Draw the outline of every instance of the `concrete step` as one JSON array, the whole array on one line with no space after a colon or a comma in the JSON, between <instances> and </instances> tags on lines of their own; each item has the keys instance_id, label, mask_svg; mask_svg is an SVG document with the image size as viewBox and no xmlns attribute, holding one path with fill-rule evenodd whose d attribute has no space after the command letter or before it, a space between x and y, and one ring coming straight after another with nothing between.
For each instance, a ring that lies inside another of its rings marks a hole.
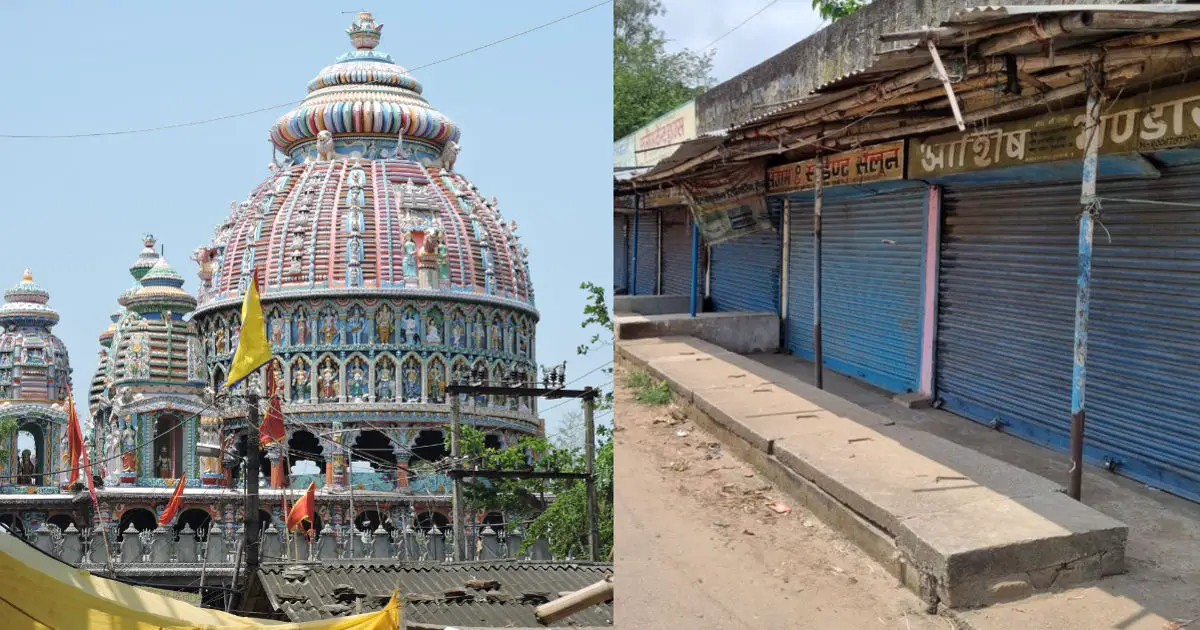
<instances>
[{"instance_id":1,"label":"concrete step","mask_svg":"<svg viewBox=\"0 0 1200 630\"><path fill-rule=\"evenodd\" d=\"M926 601L932 611L941 605L954 609L982 607L1123 572L1127 526L1063 495L1056 483L930 434L895 426L888 419L755 361L690 336L618 341L617 357L668 382L689 416L724 438L735 453L749 461L832 526L840 530Z\"/></svg>"}]
</instances>

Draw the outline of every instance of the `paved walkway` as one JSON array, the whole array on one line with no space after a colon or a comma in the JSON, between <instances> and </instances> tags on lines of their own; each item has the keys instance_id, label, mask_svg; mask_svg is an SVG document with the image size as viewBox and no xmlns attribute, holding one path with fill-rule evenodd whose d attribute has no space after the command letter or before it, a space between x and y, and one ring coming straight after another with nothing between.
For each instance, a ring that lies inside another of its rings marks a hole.
<instances>
[{"instance_id":1,"label":"paved walkway","mask_svg":"<svg viewBox=\"0 0 1200 630\"><path fill-rule=\"evenodd\" d=\"M1177 627L1200 627L1200 506L1093 467L1086 468L1083 480L1083 503L1128 525L1125 575L1107 577L1096 584L959 614L977 630L1017 628L1024 630L1173 630ZM1069 457L939 410L907 410L892 402L889 394L827 370L824 380L826 390L896 421L897 425L940 436L1065 486L1070 465ZM748 357L812 383L813 365L787 355L764 354Z\"/></svg>"}]
</instances>

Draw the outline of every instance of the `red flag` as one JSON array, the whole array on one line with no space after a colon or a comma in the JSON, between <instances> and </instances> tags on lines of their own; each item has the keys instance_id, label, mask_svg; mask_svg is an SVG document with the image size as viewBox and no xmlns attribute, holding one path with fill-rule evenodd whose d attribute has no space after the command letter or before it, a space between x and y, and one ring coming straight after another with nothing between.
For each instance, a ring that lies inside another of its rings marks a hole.
<instances>
[{"instance_id":1,"label":"red flag","mask_svg":"<svg viewBox=\"0 0 1200 630\"><path fill-rule=\"evenodd\" d=\"M269 399L266 413L260 429L260 443L264 446L283 441L286 436L286 432L280 398L277 396Z\"/></svg>"},{"instance_id":2,"label":"red flag","mask_svg":"<svg viewBox=\"0 0 1200 630\"><path fill-rule=\"evenodd\" d=\"M158 520L158 524L163 526L172 524L182 504L182 497L185 485L186 476L181 476L172 497L164 511Z\"/></svg>"},{"instance_id":3,"label":"red flag","mask_svg":"<svg viewBox=\"0 0 1200 630\"><path fill-rule=\"evenodd\" d=\"M309 487L302 498L299 499L293 506L286 519L286 528L290 531L295 531L301 529L301 525L305 520L312 524L315 513L315 482L311 482Z\"/></svg>"},{"instance_id":4,"label":"red flag","mask_svg":"<svg viewBox=\"0 0 1200 630\"><path fill-rule=\"evenodd\" d=\"M68 392L66 403L68 418L68 453L70 465L70 478L67 483L68 487L74 485L78 480L80 472L79 468L81 455L85 449L80 423L77 415L72 393Z\"/></svg>"}]
</instances>

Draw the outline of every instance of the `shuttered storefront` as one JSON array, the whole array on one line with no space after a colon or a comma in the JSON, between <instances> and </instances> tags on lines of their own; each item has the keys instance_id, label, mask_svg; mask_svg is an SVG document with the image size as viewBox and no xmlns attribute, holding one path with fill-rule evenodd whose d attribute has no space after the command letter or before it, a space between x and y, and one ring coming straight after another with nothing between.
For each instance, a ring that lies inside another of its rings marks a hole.
<instances>
[{"instance_id":1,"label":"shuttered storefront","mask_svg":"<svg viewBox=\"0 0 1200 630\"><path fill-rule=\"evenodd\" d=\"M945 187L936 378L936 390L946 409L1015 434L1064 452L1068 448L1076 282L1079 184L978 189ZM1104 212L1095 231L1090 312L1085 459L1096 466L1111 461L1118 472L1193 499L1200 499L1200 392L1200 227L1200 208L1120 202L1116 199L1143 199L1193 204L1200 195L1200 173L1193 169L1168 173L1159 181L1099 182Z\"/></svg>"},{"instance_id":2,"label":"shuttered storefront","mask_svg":"<svg viewBox=\"0 0 1200 630\"><path fill-rule=\"evenodd\" d=\"M915 391L919 373L920 312L926 190L922 188L854 198L826 198L823 204L822 303L823 361L830 369L893 392ZM811 192L791 202L789 271L788 346L792 353L810 360L814 358L812 333L813 317L813 260Z\"/></svg>"},{"instance_id":3,"label":"shuttered storefront","mask_svg":"<svg viewBox=\"0 0 1200 630\"><path fill-rule=\"evenodd\" d=\"M1200 500L1200 207L1124 203L1116 199L1134 199L1194 205L1200 198L1200 168L1169 170L1160 181L1127 183L1117 188L1099 183L1099 194L1105 198L1101 218L1095 229L1088 360L1086 444L1098 449L1085 451L1102 465L1106 457L1116 464L1117 472L1195 500Z\"/></svg>"},{"instance_id":4,"label":"shuttered storefront","mask_svg":"<svg viewBox=\"0 0 1200 630\"><path fill-rule=\"evenodd\" d=\"M640 211L637 224L637 257L636 294L641 295L652 295L657 293L659 240L658 211Z\"/></svg>"},{"instance_id":5,"label":"shuttered storefront","mask_svg":"<svg viewBox=\"0 0 1200 630\"><path fill-rule=\"evenodd\" d=\"M776 230L752 234L710 247L710 291L714 310L721 312L779 312L781 256L781 237L779 233L779 212L772 212L771 217Z\"/></svg>"},{"instance_id":6,"label":"shuttered storefront","mask_svg":"<svg viewBox=\"0 0 1200 630\"><path fill-rule=\"evenodd\" d=\"M678 207L663 211L662 284L661 293L665 295L688 295L691 287L692 279L692 214L687 208ZM704 266L704 249L701 242L697 260L697 273L702 275ZM697 292L703 291L703 276L697 275Z\"/></svg>"},{"instance_id":7,"label":"shuttered storefront","mask_svg":"<svg viewBox=\"0 0 1200 630\"><path fill-rule=\"evenodd\" d=\"M629 255L627 226L629 218L623 214L615 214L613 232L614 246L613 253L614 275L613 285L615 293L626 293L628 289L628 259Z\"/></svg>"}]
</instances>

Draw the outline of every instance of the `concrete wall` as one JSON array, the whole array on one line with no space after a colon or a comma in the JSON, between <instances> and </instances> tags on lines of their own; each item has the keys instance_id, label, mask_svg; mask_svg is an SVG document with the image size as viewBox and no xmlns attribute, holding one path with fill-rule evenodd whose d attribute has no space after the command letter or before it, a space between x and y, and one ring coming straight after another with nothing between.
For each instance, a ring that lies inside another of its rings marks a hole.
<instances>
[{"instance_id":1,"label":"concrete wall","mask_svg":"<svg viewBox=\"0 0 1200 630\"><path fill-rule=\"evenodd\" d=\"M691 306L689 296L685 295L634 295L630 296L614 296L614 312L620 314L654 315L673 314L689 314Z\"/></svg>"},{"instance_id":2,"label":"concrete wall","mask_svg":"<svg viewBox=\"0 0 1200 630\"><path fill-rule=\"evenodd\" d=\"M911 42L885 44L878 41L880 34L917 29L938 24L963 8L987 5L1005 5L1136 4L1140 2L1042 0L1038 1L956 0L876 0L849 17L840 20L696 98L697 132L702 133L729 128L769 112L772 108L763 106L785 103L808 95L815 88L870 65L877 53L912 46Z\"/></svg>"},{"instance_id":3,"label":"concrete wall","mask_svg":"<svg viewBox=\"0 0 1200 630\"><path fill-rule=\"evenodd\" d=\"M688 315L618 315L615 320L615 339L620 340L677 336L689 336L701 339L735 353L776 352L780 345L780 319L776 313L723 313L702 313L693 318Z\"/></svg>"}]
</instances>

